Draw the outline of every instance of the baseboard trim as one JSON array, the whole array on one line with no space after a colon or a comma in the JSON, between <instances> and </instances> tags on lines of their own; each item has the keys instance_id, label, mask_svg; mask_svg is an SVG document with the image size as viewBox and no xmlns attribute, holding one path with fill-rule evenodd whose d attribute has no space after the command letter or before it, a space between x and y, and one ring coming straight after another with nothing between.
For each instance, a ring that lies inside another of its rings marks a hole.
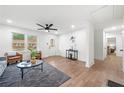
<instances>
[{"instance_id":1,"label":"baseboard trim","mask_svg":"<svg viewBox=\"0 0 124 93\"><path fill-rule=\"evenodd\" d=\"M91 62L91 64L87 64L87 62L85 67L90 68L95 64L95 61Z\"/></svg>"},{"instance_id":2,"label":"baseboard trim","mask_svg":"<svg viewBox=\"0 0 124 93\"><path fill-rule=\"evenodd\" d=\"M94 61L97 62L95 61L104 62L104 60L98 59L95 58Z\"/></svg>"}]
</instances>

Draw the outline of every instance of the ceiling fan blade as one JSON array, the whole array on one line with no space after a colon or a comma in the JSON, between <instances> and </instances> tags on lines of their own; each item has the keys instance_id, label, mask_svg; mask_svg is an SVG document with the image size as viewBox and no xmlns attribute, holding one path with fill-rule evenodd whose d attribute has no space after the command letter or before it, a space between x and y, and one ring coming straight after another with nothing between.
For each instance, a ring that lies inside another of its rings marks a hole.
<instances>
[{"instance_id":1,"label":"ceiling fan blade","mask_svg":"<svg viewBox=\"0 0 124 93\"><path fill-rule=\"evenodd\" d=\"M53 26L53 24L50 24L49 27Z\"/></svg>"},{"instance_id":2,"label":"ceiling fan blade","mask_svg":"<svg viewBox=\"0 0 124 93\"><path fill-rule=\"evenodd\" d=\"M44 28L38 28L40 29L36 29L39 30L44 30Z\"/></svg>"},{"instance_id":3,"label":"ceiling fan blade","mask_svg":"<svg viewBox=\"0 0 124 93\"><path fill-rule=\"evenodd\" d=\"M50 28L48 29L51 30L56 30L58 29Z\"/></svg>"},{"instance_id":4,"label":"ceiling fan blade","mask_svg":"<svg viewBox=\"0 0 124 93\"><path fill-rule=\"evenodd\" d=\"M37 23L36 25L40 26L44 28L46 28L40 24Z\"/></svg>"}]
</instances>

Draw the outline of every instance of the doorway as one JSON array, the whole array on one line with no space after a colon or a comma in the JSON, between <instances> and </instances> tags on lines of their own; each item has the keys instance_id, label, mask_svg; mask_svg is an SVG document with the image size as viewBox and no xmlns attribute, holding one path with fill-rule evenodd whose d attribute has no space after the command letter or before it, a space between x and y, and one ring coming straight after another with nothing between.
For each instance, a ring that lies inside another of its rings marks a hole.
<instances>
[{"instance_id":1,"label":"doorway","mask_svg":"<svg viewBox=\"0 0 124 93\"><path fill-rule=\"evenodd\" d=\"M114 55L120 57L122 57L122 51L120 50L124 49L122 47L122 31L115 31L107 32L108 31L104 32L104 43L103 41L104 45L104 55L105 55L104 59L109 55Z\"/></svg>"},{"instance_id":2,"label":"doorway","mask_svg":"<svg viewBox=\"0 0 124 93\"><path fill-rule=\"evenodd\" d=\"M123 41L123 36L122 31L117 30L115 31L104 31L103 35L104 33L103 38L103 44L104 46L103 47L104 59L106 59L110 61L112 60L113 64L112 62L113 65L115 61L116 62L118 60L119 60L118 63L118 65L121 65L117 67L122 67L123 70L123 44L122 39Z\"/></svg>"},{"instance_id":3,"label":"doorway","mask_svg":"<svg viewBox=\"0 0 124 93\"><path fill-rule=\"evenodd\" d=\"M107 55L116 55L116 37L110 37L108 38L107 39Z\"/></svg>"}]
</instances>

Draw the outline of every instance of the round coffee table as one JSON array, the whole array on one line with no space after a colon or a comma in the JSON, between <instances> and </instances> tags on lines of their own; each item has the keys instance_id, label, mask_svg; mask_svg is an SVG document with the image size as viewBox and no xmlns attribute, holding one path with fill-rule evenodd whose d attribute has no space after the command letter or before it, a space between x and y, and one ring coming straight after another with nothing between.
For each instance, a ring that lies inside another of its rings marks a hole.
<instances>
[{"instance_id":1,"label":"round coffee table","mask_svg":"<svg viewBox=\"0 0 124 93\"><path fill-rule=\"evenodd\" d=\"M34 67L41 66L41 71L43 71L43 60L37 60L35 64L33 64L30 62L23 61L23 62L17 64L17 67L20 68L21 72L21 77L23 80L24 73L24 69L33 68Z\"/></svg>"}]
</instances>

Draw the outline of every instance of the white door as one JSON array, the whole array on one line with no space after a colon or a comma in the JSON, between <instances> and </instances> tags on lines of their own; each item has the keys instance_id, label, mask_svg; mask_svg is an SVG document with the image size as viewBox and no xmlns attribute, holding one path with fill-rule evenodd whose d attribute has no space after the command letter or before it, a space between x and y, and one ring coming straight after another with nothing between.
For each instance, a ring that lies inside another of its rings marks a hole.
<instances>
[{"instance_id":1,"label":"white door","mask_svg":"<svg viewBox=\"0 0 124 93\"><path fill-rule=\"evenodd\" d=\"M107 56L107 43L106 34L103 30L103 58L104 60Z\"/></svg>"},{"instance_id":2,"label":"white door","mask_svg":"<svg viewBox=\"0 0 124 93\"><path fill-rule=\"evenodd\" d=\"M124 34L123 32L122 39L122 49L123 47L122 52L122 70L124 73Z\"/></svg>"}]
</instances>

